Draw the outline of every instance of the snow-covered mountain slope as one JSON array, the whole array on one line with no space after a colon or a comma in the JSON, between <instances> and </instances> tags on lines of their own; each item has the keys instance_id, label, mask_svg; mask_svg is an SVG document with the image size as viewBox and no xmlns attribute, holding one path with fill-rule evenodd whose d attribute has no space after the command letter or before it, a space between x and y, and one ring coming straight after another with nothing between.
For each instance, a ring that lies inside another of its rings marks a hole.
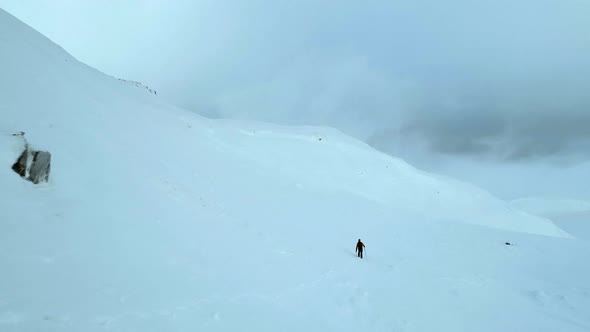
<instances>
[{"instance_id":1,"label":"snow-covered mountain slope","mask_svg":"<svg viewBox=\"0 0 590 332\"><path fill-rule=\"evenodd\" d=\"M590 210L584 210L586 211L575 212L567 214L552 217L552 220L563 229L574 235L577 239L590 240Z\"/></svg>"},{"instance_id":2,"label":"snow-covered mountain slope","mask_svg":"<svg viewBox=\"0 0 590 332\"><path fill-rule=\"evenodd\" d=\"M528 197L511 201L510 203L513 208L518 209L536 215L549 218L569 214L590 211L590 202L584 200L552 197Z\"/></svg>"},{"instance_id":3,"label":"snow-covered mountain slope","mask_svg":"<svg viewBox=\"0 0 590 332\"><path fill-rule=\"evenodd\" d=\"M519 209L528 213L550 219L560 227L579 239L583 239L590 240L590 202L585 200L551 197L529 197L515 200L510 203L514 208Z\"/></svg>"},{"instance_id":4,"label":"snow-covered mountain slope","mask_svg":"<svg viewBox=\"0 0 590 332\"><path fill-rule=\"evenodd\" d=\"M123 84L80 63L31 29L18 25L14 18L6 18L1 24L3 51L0 59L8 71L2 78L0 89L6 96L3 102L6 115L3 124L4 135L23 130L32 144L41 143L57 152L55 158L66 157L56 149L70 147L82 154L92 153L93 158L78 158L78 162L91 163L87 167L100 167L102 162L108 163L110 159L126 160L132 163L134 158L141 158L141 167L134 167L128 170L134 173L141 170L155 174L161 173L153 159L173 160L178 158L178 149L201 154L207 150L212 161L220 155L224 166L213 174L224 175L235 164L243 164L293 182L344 192L393 207L424 212L424 205L429 207L427 215L437 214L437 218L485 224L489 226L549 235L565 235L550 222L515 213L506 204L475 188L422 173L403 162L378 153L366 145L347 137L333 130L318 128L290 129L266 125L208 121L184 110L172 109L138 91L132 91ZM191 174L184 174L179 181L186 184L192 180ZM187 168L194 164L183 155ZM149 148L150 153L143 153L137 147ZM63 171L72 165L60 166ZM68 175L77 171L67 169ZM119 168L118 173L129 171Z\"/></svg>"},{"instance_id":5,"label":"snow-covered mountain slope","mask_svg":"<svg viewBox=\"0 0 590 332\"><path fill-rule=\"evenodd\" d=\"M163 103L157 96L91 69L7 13L0 11L0 271L0 331L357 331L582 331L590 328L590 269L583 258L590 254L587 243L575 240L549 221L523 213L473 186L419 171L400 160L379 153L364 144L327 128L287 128L267 124L209 120ZM23 149L22 138L11 135L22 130L31 146L53 153L50 183L35 185L20 178L10 168ZM368 258L356 259L353 249L357 238L365 240Z\"/></svg>"}]
</instances>

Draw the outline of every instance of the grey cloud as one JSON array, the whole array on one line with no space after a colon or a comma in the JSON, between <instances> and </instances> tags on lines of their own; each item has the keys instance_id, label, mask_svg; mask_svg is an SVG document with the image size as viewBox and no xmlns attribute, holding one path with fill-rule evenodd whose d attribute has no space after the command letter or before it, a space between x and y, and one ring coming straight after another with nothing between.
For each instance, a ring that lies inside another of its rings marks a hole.
<instances>
[{"instance_id":1,"label":"grey cloud","mask_svg":"<svg viewBox=\"0 0 590 332\"><path fill-rule=\"evenodd\" d=\"M588 109L585 105L579 109L571 109L555 108L540 110L529 105L519 105L519 112L506 110L502 107L490 109L483 105L450 111L438 108L438 112L428 111L416 111L406 118L406 122L400 130L388 129L370 136L370 143L386 151L396 151L396 144L420 143L431 151L447 154L470 155L474 157L485 157L508 161L517 161L531 159L538 159L551 156L581 156L590 157L590 112L584 112ZM404 137L405 141L399 142L400 135ZM590 106L590 99L586 105Z\"/></svg>"},{"instance_id":2,"label":"grey cloud","mask_svg":"<svg viewBox=\"0 0 590 332\"><path fill-rule=\"evenodd\" d=\"M157 88L161 95L207 116L251 118L289 124L307 124L335 126L389 153L411 154L418 150L442 154L515 161L560 156L590 157L590 97L587 92L590 74L590 5L585 1L575 0L473 1L469 0L325 1L253 1L212 0L168 2L163 0L115 2L86 5L74 2L43 2L43 13L36 12L39 2L0 0L1 5L48 35L84 61L117 76L138 80ZM66 17L58 14L65 11L77 13Z\"/></svg>"}]
</instances>

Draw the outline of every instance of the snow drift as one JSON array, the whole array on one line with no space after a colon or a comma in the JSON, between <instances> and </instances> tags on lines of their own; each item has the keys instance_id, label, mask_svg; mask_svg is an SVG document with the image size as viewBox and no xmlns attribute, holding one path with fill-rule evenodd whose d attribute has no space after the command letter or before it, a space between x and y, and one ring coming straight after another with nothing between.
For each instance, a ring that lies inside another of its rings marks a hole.
<instances>
[{"instance_id":1,"label":"snow drift","mask_svg":"<svg viewBox=\"0 0 590 332\"><path fill-rule=\"evenodd\" d=\"M163 103L156 95L101 73L81 63L41 35L0 10L0 228L0 331L170 331L174 330L349 331L364 329L373 331L496 330L581 330L589 325L590 296L580 279L565 279L559 270L575 268L581 279L589 275L588 269L560 259L574 249L585 254L588 250L548 220L523 213L473 186L419 171L401 160L377 152L368 146L329 128L291 128L259 123L211 120ZM52 152L50 183L37 185L24 181L10 169L23 149L13 134L24 130L34 148ZM359 236L367 245L367 261L357 261L352 252ZM518 252L508 251L502 244L509 239L529 243ZM546 257L536 256L547 245L561 244ZM498 320L496 314L507 306L511 311ZM542 270L550 281L535 279ZM566 281L572 288L559 288Z\"/></svg>"}]
</instances>

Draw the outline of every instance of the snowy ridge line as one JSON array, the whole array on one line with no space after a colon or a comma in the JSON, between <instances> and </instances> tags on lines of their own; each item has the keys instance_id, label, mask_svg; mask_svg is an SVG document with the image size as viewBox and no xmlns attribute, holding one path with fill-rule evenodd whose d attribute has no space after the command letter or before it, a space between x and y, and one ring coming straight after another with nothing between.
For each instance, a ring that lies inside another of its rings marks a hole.
<instances>
[{"instance_id":1,"label":"snowy ridge line","mask_svg":"<svg viewBox=\"0 0 590 332\"><path fill-rule=\"evenodd\" d=\"M406 207L419 206L423 203L431 206L429 211L424 210L426 216L439 208L439 218L480 224L486 226L567 238L573 237L556 226L548 219L525 213L510 207L507 203L495 197L487 191L468 183L418 170L403 160L385 154L362 142L348 136L333 128L313 127L289 127L250 121L221 120L226 132L217 131L217 136L232 135L232 139L223 141L224 146L234 149L243 158L262 167L272 169L280 168L283 176L287 176L305 186L331 187L387 206L396 203ZM293 166L293 151L304 151L313 158L297 159L298 168ZM476 207L460 205L461 201L481 202ZM460 218L455 217L462 214Z\"/></svg>"},{"instance_id":2,"label":"snowy ridge line","mask_svg":"<svg viewBox=\"0 0 590 332\"><path fill-rule=\"evenodd\" d=\"M156 95L157 95L157 91L148 87L140 82L136 81L117 78L119 81L135 86L135 87L144 88L150 93Z\"/></svg>"},{"instance_id":3,"label":"snowy ridge line","mask_svg":"<svg viewBox=\"0 0 590 332\"><path fill-rule=\"evenodd\" d=\"M524 198L516 199L511 201L510 204L513 208L527 212L531 214L551 218L574 213L589 212L590 210L590 201L576 199L572 199L551 197L526 197Z\"/></svg>"}]
</instances>

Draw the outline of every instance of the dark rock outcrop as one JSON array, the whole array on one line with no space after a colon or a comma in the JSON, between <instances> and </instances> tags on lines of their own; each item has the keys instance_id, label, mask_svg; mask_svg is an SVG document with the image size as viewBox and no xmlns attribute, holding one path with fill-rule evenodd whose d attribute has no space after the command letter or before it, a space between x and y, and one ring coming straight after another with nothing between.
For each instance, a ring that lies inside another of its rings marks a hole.
<instances>
[{"instance_id":1,"label":"dark rock outcrop","mask_svg":"<svg viewBox=\"0 0 590 332\"><path fill-rule=\"evenodd\" d=\"M22 177L26 177L26 171L27 167L28 155L29 155L28 150L26 150L19 156L18 160L12 165L13 172L14 171Z\"/></svg>"},{"instance_id":2,"label":"dark rock outcrop","mask_svg":"<svg viewBox=\"0 0 590 332\"><path fill-rule=\"evenodd\" d=\"M17 160L12 166L13 171L23 178L36 184L48 181L51 167L51 153L44 151L31 150L25 139L25 149L21 154ZM16 136L23 136L24 132L20 135L13 135Z\"/></svg>"},{"instance_id":3,"label":"dark rock outcrop","mask_svg":"<svg viewBox=\"0 0 590 332\"><path fill-rule=\"evenodd\" d=\"M33 159L29 171L29 175L28 180L36 184L43 182L47 182L49 177L50 172L51 154L45 151L33 151L32 153Z\"/></svg>"}]
</instances>

